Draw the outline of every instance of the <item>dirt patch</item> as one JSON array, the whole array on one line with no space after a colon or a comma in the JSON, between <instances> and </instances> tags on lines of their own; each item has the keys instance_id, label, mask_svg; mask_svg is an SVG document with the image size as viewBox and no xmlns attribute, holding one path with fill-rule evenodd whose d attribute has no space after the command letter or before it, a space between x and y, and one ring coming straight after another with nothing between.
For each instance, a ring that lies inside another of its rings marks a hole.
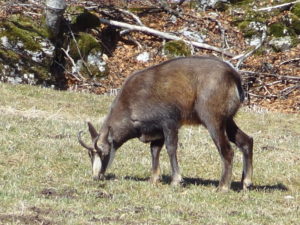
<instances>
[{"instance_id":1,"label":"dirt patch","mask_svg":"<svg viewBox=\"0 0 300 225\"><path fill-rule=\"evenodd\" d=\"M54 197L55 198L69 198L71 199L76 198L78 193L76 189L69 189L69 188L61 190L57 190L53 188L44 188L40 193L41 195L45 197L50 198Z\"/></svg>"},{"instance_id":2,"label":"dirt patch","mask_svg":"<svg viewBox=\"0 0 300 225\"><path fill-rule=\"evenodd\" d=\"M53 222L40 216L39 214L35 215L22 215L8 214L6 215L0 215L0 224L5 224L9 223L18 224L27 224L31 225L38 224L48 225L57 224Z\"/></svg>"},{"instance_id":3,"label":"dirt patch","mask_svg":"<svg viewBox=\"0 0 300 225\"><path fill-rule=\"evenodd\" d=\"M124 220L119 217L121 216L116 216L114 217L110 216L99 218L98 218L94 216L90 219L90 222L98 223L103 224L113 223L113 222L115 223L126 224Z\"/></svg>"},{"instance_id":4,"label":"dirt patch","mask_svg":"<svg viewBox=\"0 0 300 225\"><path fill-rule=\"evenodd\" d=\"M31 209L29 210L37 214L48 215L53 213L53 210L49 208L41 208L34 206L28 209Z\"/></svg>"}]
</instances>

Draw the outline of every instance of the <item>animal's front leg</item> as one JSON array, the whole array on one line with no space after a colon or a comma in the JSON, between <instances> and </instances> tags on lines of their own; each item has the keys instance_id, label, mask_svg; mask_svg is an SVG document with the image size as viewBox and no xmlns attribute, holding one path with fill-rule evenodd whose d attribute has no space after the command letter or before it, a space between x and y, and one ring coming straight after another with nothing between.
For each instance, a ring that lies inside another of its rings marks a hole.
<instances>
[{"instance_id":1,"label":"animal's front leg","mask_svg":"<svg viewBox=\"0 0 300 225\"><path fill-rule=\"evenodd\" d=\"M164 139L160 139L162 140L152 141L150 146L151 150L152 160L152 171L151 180L150 178L151 183L155 184L159 181L160 177L159 157L159 155L164 143Z\"/></svg>"},{"instance_id":2,"label":"animal's front leg","mask_svg":"<svg viewBox=\"0 0 300 225\"><path fill-rule=\"evenodd\" d=\"M180 176L180 171L177 159L177 154L178 134L178 129L175 127L169 127L164 129L165 143L169 157L172 171L172 178L171 185L176 186L181 183L182 179L181 174Z\"/></svg>"}]
</instances>

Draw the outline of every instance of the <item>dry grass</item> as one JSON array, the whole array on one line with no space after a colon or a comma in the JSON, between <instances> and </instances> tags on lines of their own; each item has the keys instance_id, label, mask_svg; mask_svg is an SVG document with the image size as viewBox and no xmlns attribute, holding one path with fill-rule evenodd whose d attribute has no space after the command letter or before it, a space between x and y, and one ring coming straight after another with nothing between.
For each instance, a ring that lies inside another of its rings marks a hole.
<instances>
[{"instance_id":1,"label":"dry grass","mask_svg":"<svg viewBox=\"0 0 300 225\"><path fill-rule=\"evenodd\" d=\"M186 127L181 130L180 137L179 161L186 184L182 187L172 188L169 184L169 163L166 151L162 151L161 166L163 174L162 182L157 186L150 185L147 181L150 174L150 147L135 140L127 142L117 153L115 162L109 171L109 178L103 182L92 181L90 163L87 153L77 144L76 135L79 130L86 129L85 120L89 119L99 126L113 98L80 93L60 92L52 90L26 86L13 86L0 83L0 224L240 224L300 224L300 116L295 114L268 113L264 112L258 113L242 109L236 119L239 125L248 133L253 136L255 141L254 169L254 189L248 192L241 191L239 182L242 168L241 154L236 150L232 189L228 194L215 193L220 173L220 160L214 145L204 129L200 127Z\"/></svg>"}]
</instances>

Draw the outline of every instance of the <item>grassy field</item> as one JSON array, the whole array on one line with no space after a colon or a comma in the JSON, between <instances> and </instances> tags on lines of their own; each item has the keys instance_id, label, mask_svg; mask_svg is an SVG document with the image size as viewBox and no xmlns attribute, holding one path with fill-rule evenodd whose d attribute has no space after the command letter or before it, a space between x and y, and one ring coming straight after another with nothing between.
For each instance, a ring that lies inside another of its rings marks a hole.
<instances>
[{"instance_id":1,"label":"grassy field","mask_svg":"<svg viewBox=\"0 0 300 225\"><path fill-rule=\"evenodd\" d=\"M242 108L235 119L241 128L255 139L254 155L254 188L247 192L241 191L240 182L242 167L241 153L236 149L235 154L232 190L227 194L215 192L220 174L220 158L215 147L206 130L201 127L184 127L180 133L179 161L185 182L183 186L174 188L170 186L170 167L166 151L162 151L161 158L162 182L155 187L148 182L151 165L149 146L134 140L128 142L118 150L114 163L108 172L108 180L95 182L91 178L91 165L86 151L78 144L76 136L79 130L86 130L85 120L93 121L99 128L111 102L111 97L79 93L63 92L27 86L14 86L0 83L0 224L152 224L267 224L300 224L300 115L259 112L255 112ZM84 140L89 140L86 134Z\"/></svg>"}]
</instances>

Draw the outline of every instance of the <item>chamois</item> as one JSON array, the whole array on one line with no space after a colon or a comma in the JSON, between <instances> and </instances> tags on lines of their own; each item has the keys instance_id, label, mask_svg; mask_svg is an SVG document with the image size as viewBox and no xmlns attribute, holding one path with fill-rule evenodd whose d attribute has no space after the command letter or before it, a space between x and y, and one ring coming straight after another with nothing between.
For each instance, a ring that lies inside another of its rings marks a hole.
<instances>
[{"instance_id":1,"label":"chamois","mask_svg":"<svg viewBox=\"0 0 300 225\"><path fill-rule=\"evenodd\" d=\"M138 138L143 142L150 142L150 146L152 158L152 171L151 182L156 183L159 179L159 154L164 144L169 156L172 172L172 185L178 185L182 180L177 160L178 130L183 125L196 125L201 124L206 127L220 154L223 164L223 168L218 188L221 191L226 191L230 188L232 172L232 164L234 153L230 145L229 141L233 142L243 153L243 172L242 179L243 189L247 189L251 184L253 169L252 163L253 153L253 139L244 133L236 124L233 119L244 98L240 75L228 64L214 57L183 57L170 60L135 73L128 77L112 104L108 114L99 133L89 121L88 125L93 144L89 146L82 141L80 133L77 138L83 147L87 148L92 162L93 174L94 179L103 178L106 170L112 160L116 150L126 141L133 138Z\"/></svg>"}]
</instances>

